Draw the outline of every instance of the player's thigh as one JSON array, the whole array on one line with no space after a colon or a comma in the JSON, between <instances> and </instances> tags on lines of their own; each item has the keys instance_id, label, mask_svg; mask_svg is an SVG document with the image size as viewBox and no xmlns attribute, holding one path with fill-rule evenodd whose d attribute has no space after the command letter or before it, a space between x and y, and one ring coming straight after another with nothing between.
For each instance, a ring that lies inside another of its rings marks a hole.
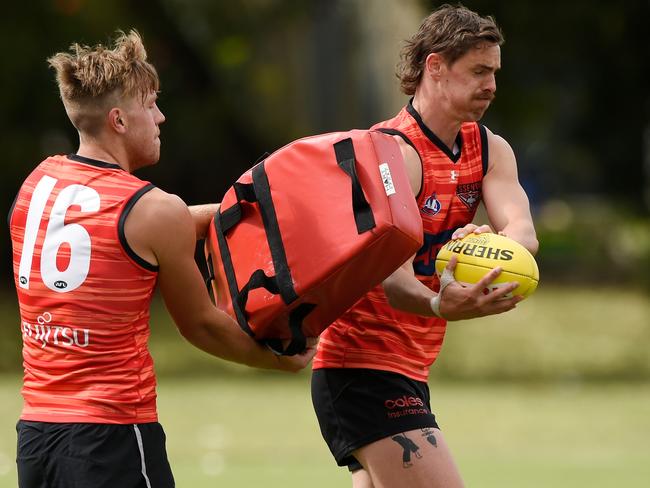
<instances>
[{"instance_id":1,"label":"player's thigh","mask_svg":"<svg viewBox=\"0 0 650 488\"><path fill-rule=\"evenodd\" d=\"M368 473L374 488L399 488L403 487L416 488L462 488L464 485L446 442L440 430L435 428L413 430L385 438L367 445L355 451L354 455L360 462Z\"/></svg>"},{"instance_id":2,"label":"player's thigh","mask_svg":"<svg viewBox=\"0 0 650 488\"><path fill-rule=\"evenodd\" d=\"M352 488L374 488L372 481L368 472L364 469L359 469L352 472Z\"/></svg>"}]
</instances>

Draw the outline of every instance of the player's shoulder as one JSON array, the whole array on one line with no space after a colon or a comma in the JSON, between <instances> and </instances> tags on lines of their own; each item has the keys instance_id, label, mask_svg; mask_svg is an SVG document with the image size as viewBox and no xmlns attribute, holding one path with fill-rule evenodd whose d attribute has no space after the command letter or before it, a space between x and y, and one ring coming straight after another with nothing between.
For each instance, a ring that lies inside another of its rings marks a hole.
<instances>
[{"instance_id":1,"label":"player's shoulder","mask_svg":"<svg viewBox=\"0 0 650 488\"><path fill-rule=\"evenodd\" d=\"M133 216L147 221L150 225L163 227L169 224L177 224L187 219L192 219L188 207L182 199L178 196L164 191L154 186L150 191L146 192L137 202L132 211Z\"/></svg>"},{"instance_id":2,"label":"player's shoulder","mask_svg":"<svg viewBox=\"0 0 650 488\"><path fill-rule=\"evenodd\" d=\"M507 140L502 136L492 131L487 127L483 126L486 132L487 136L488 143L491 149L492 148L504 150L508 150L512 151L511 147Z\"/></svg>"},{"instance_id":3,"label":"player's shoulder","mask_svg":"<svg viewBox=\"0 0 650 488\"><path fill-rule=\"evenodd\" d=\"M487 135L489 159L489 167L493 166L495 162L499 162L505 160L514 160L515 158L514 152L508 141L503 137L493 132L488 128L484 126Z\"/></svg>"},{"instance_id":4,"label":"player's shoulder","mask_svg":"<svg viewBox=\"0 0 650 488\"><path fill-rule=\"evenodd\" d=\"M156 208L160 207L161 210L167 210L176 208L186 206L182 199L177 195L165 191L155 186L153 186L150 191L147 192L142 196L141 201L148 206L150 205Z\"/></svg>"},{"instance_id":5,"label":"player's shoulder","mask_svg":"<svg viewBox=\"0 0 650 488\"><path fill-rule=\"evenodd\" d=\"M418 195L421 188L422 166L420 156L416 149L402 137L399 135L392 135L393 139L397 142L408 174L412 190L415 195Z\"/></svg>"}]
</instances>

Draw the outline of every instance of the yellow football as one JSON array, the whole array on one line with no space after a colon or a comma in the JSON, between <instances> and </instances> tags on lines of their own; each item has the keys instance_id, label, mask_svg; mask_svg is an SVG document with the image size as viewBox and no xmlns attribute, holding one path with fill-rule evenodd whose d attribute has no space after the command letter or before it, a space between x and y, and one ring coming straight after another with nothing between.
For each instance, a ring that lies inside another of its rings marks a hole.
<instances>
[{"instance_id":1,"label":"yellow football","mask_svg":"<svg viewBox=\"0 0 650 488\"><path fill-rule=\"evenodd\" d=\"M435 262L436 272L440 276L452 256L457 256L458 261L454 274L455 279L459 282L467 284L475 284L488 272L498 266L502 268L502 272L488 288L493 289L509 282L516 282L520 284L511 294L527 297L533 293L537 287L539 280L539 272L537 264L531 253L519 243L507 237L491 233L470 234L462 239L449 241L439 251Z\"/></svg>"}]
</instances>

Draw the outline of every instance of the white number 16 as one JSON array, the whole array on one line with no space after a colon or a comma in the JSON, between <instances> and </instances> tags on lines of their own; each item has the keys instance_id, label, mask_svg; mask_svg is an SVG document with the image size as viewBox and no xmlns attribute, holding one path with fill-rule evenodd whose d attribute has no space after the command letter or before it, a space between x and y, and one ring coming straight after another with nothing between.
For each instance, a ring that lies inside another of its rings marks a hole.
<instances>
[{"instance_id":1,"label":"white number 16","mask_svg":"<svg viewBox=\"0 0 650 488\"><path fill-rule=\"evenodd\" d=\"M79 205L82 212L97 212L100 207L100 197L96 190L86 186L74 184L62 189L56 198L50 212L41 254L40 274L44 284L50 289L57 292L68 292L77 288L85 281L90 267L91 247L91 239L86 229L79 224L65 224L65 216L69 206ZM48 199L58 180L49 176L44 175L34 189L30 203L26 221L23 246L19 268L19 284L21 288L29 289L33 255L38 232ZM70 246L70 259L66 270L59 270L56 262L59 249L64 242Z\"/></svg>"}]
</instances>

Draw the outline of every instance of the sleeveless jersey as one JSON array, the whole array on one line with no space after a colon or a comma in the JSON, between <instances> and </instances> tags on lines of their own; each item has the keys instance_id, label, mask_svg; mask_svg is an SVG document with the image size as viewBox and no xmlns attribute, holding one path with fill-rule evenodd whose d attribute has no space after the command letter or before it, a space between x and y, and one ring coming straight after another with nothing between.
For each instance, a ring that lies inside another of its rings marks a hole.
<instances>
[{"instance_id":1,"label":"sleeveless jersey","mask_svg":"<svg viewBox=\"0 0 650 488\"><path fill-rule=\"evenodd\" d=\"M454 155L423 122L410 102L396 117L372 127L390 134L399 135L418 152L422 165L422 185L417 201L423 223L424 236L422 248L418 251L413 264L416 277L433 291L438 291L439 283L434 264L438 252L442 245L449 240L454 231L472 221L481 198L481 186L488 162L486 129L475 122L463 123L456 139L459 152ZM325 330L321 336L312 368L365 368L396 372L418 381L426 381L430 367L441 349L446 328L446 320L416 315L397 310L389 305L382 286L378 285L363 297L342 316Z\"/></svg>"},{"instance_id":2,"label":"sleeveless jersey","mask_svg":"<svg viewBox=\"0 0 650 488\"><path fill-rule=\"evenodd\" d=\"M35 421L127 424L157 421L155 379L152 360L147 347L149 332L149 307L157 276L157 268L136 255L127 244L123 228L127 214L137 200L154 186L128 173L116 165L71 155L50 157L41 163L23 183L9 216L9 223L12 242L14 275L19 304L23 345L24 382L22 391L24 402L21 419Z\"/></svg>"}]
</instances>

